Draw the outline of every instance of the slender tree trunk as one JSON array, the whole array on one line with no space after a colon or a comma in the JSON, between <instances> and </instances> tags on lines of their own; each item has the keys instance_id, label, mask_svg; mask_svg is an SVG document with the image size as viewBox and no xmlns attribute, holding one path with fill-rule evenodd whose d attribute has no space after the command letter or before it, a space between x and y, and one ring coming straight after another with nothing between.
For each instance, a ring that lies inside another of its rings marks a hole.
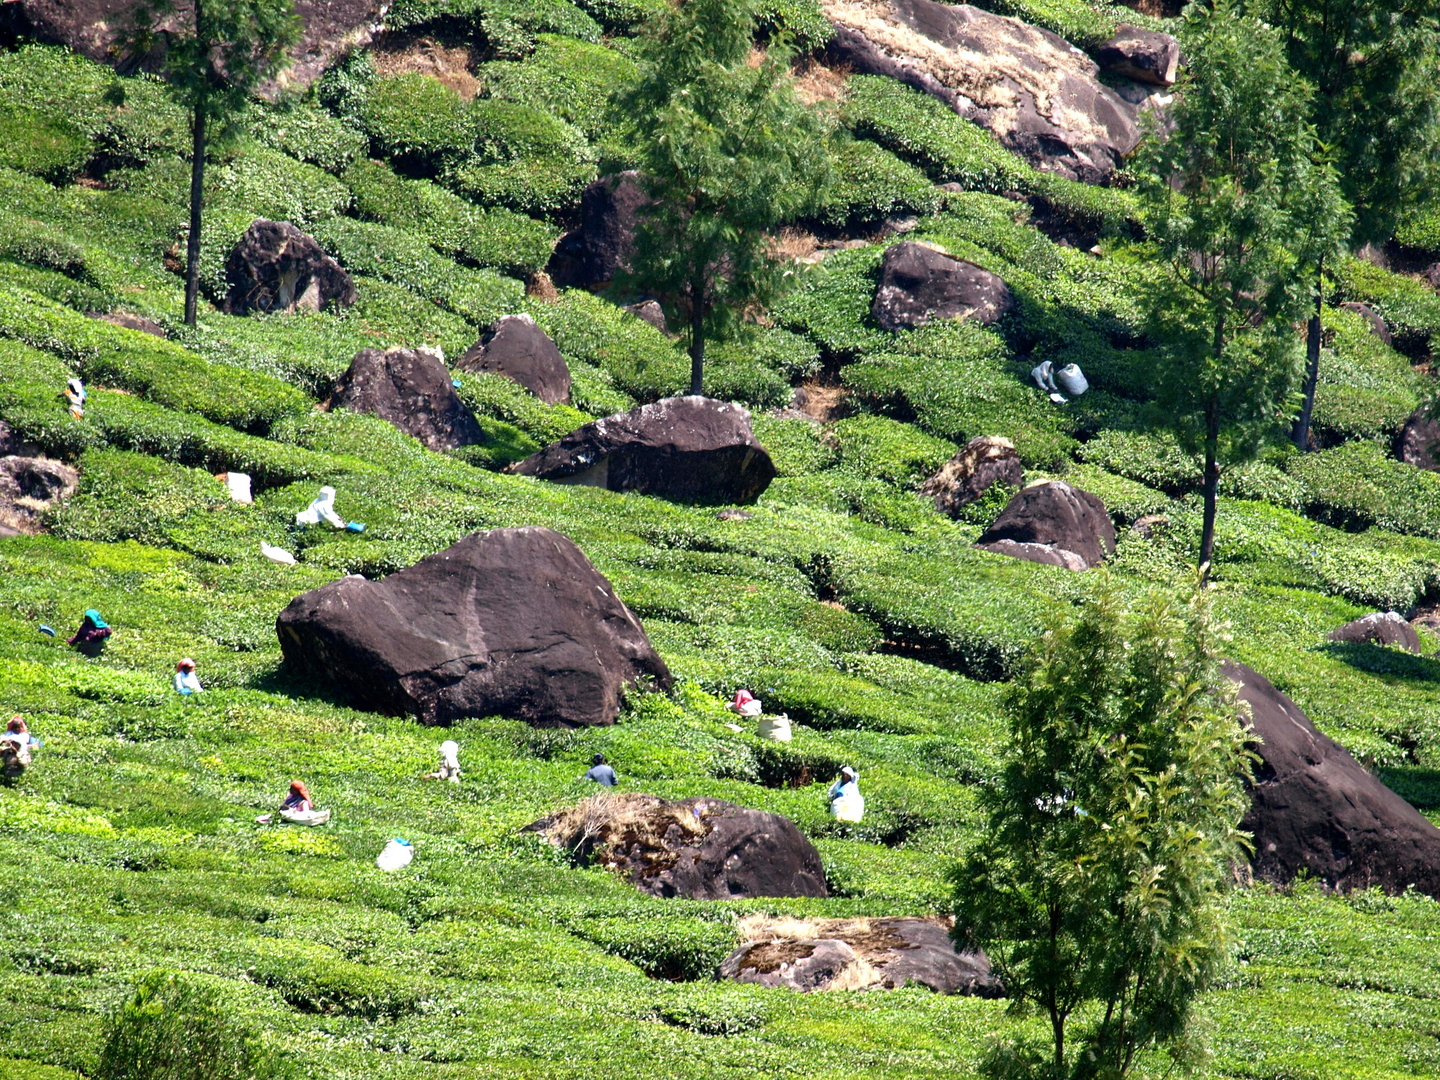
<instances>
[{"instance_id":1,"label":"slender tree trunk","mask_svg":"<svg viewBox=\"0 0 1440 1080\"><path fill-rule=\"evenodd\" d=\"M703 304L704 292L703 284L693 282L690 289L691 307L691 339L690 344L691 372L690 395L700 396L703 392L703 364L704 342L703 322L704 314Z\"/></svg>"},{"instance_id":2,"label":"slender tree trunk","mask_svg":"<svg viewBox=\"0 0 1440 1080\"><path fill-rule=\"evenodd\" d=\"M1065 1028L1066 1015L1059 1009L1053 975L1047 990L1047 1006L1052 1026L1052 1034L1054 1045L1054 1074L1057 1078L1063 1076L1065 1057ZM1060 928L1060 911L1056 905L1050 904L1049 923L1050 950L1052 959L1058 952L1058 940Z\"/></svg>"},{"instance_id":3,"label":"slender tree trunk","mask_svg":"<svg viewBox=\"0 0 1440 1080\"><path fill-rule=\"evenodd\" d=\"M192 133L193 137L190 200L190 221L187 245L186 281L184 323L194 327L197 316L203 187L208 102L203 91L197 98L192 119Z\"/></svg>"},{"instance_id":4,"label":"slender tree trunk","mask_svg":"<svg viewBox=\"0 0 1440 1080\"><path fill-rule=\"evenodd\" d=\"M1317 267L1315 302L1315 311L1308 323L1307 338L1307 362L1302 409L1294 424L1291 438L1302 453L1308 451L1309 433L1315 400L1320 360L1320 348L1322 332L1321 316L1323 301L1323 257Z\"/></svg>"},{"instance_id":5,"label":"slender tree trunk","mask_svg":"<svg viewBox=\"0 0 1440 1080\"><path fill-rule=\"evenodd\" d=\"M1202 533L1199 557L1199 564L1202 580L1208 582L1213 557L1217 508L1219 472L1218 456L1219 410L1218 401L1212 397L1205 410L1206 427L1203 496L1204 504Z\"/></svg>"}]
</instances>

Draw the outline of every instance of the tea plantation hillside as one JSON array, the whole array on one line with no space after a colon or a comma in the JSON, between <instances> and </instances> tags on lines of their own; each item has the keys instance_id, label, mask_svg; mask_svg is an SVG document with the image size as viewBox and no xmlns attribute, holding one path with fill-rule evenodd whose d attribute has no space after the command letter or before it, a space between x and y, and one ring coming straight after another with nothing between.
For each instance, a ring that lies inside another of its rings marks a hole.
<instances>
[{"instance_id":1,"label":"tea plantation hillside","mask_svg":"<svg viewBox=\"0 0 1440 1080\"><path fill-rule=\"evenodd\" d=\"M975 435L1012 439L1030 479L1058 476L1104 500L1121 538L1106 572L1130 594L1189 580L1200 544L1200 464L1150 417L1156 359L1142 299L1161 272L1127 187L1090 187L1032 167L985 131L905 84L801 60L800 88L833 131L836 179L823 204L781 234L799 283L770 310L709 350L705 394L746 405L779 473L747 516L499 471L589 421L686 390L686 345L621 309L631 296L552 287L543 272L588 183L635 161L605 101L636 78L635 41L661 0L402 0L374 45L341 59L305 93L253 107L208 167L198 324L182 323L190 128L164 83L21 37L0 53L0 418L14 443L77 467L76 493L47 512L42 533L0 539L0 710L23 714L44 745L20 780L1 789L0 1080L76 1080L97 1075L107 1017L151 969L195 972L306 1080L379 1078L970 1076L992 1037L1015 1029L1004 1002L907 990L802 994L715 981L744 915L935 915L951 910L950 872L981 826L976 792L995 776L1007 729L1002 701L1049 604L1079 595L1090 576L995 555L972 546L1004 504L985 498L952 521L916 489ZM1430 367L1440 296L1421 276L1347 257L1328 281L1313 451L1296 452L1281 423L1257 460L1224 476L1213 585L1233 656L1266 676L1395 791L1440 823L1440 644L1423 615L1440 602L1440 476L1397 460L1400 429L1434 392ZM349 708L283 668L274 619L293 597L350 573L382 578L480 529L543 524L574 540L638 617L677 680L672 693L631 693L615 727L554 731L495 716L438 728ZM1227 900L1234 945L1223 985L1202 998L1218 1076L1293 1080L1440 1076L1440 905L1424 895L1332 894L1304 881L1236 889ZM819 847L831 898L705 902L647 897L601 869L579 869L523 826L594 792L580 777L597 751L614 763L624 792L713 797L787 816ZM546 405L500 375L455 372L458 393L486 432L483 444L438 455L376 417L320 408L360 348L429 345L455 360L501 315L526 312L555 340L573 375L571 405ZM226 256L255 218L294 222L352 275L358 301L334 313L223 315ZM892 334L869 314L881 257L901 229L1005 278L1017 306L992 328L952 319ZM1166 21L1086 0L989 0L984 4L1092 49L1121 23ZM1326 640L1341 623L1390 608L1417 619L1425 654ZM758 47L785 28L805 53L826 43L831 24L809 0L761 3ZM742 685L795 722L790 744L732 730L725 702ZM335 816L323 829L257 826L298 777ZM1389 249L1402 270L1440 259L1433 222L1412 213ZM1028 379L1039 362L1081 365L1092 389L1061 408ZM854 826L832 819L824 792L845 763L859 769L868 811ZM294 526L323 483L360 532ZM89 608L115 629L99 659L64 644ZM449 738L460 742L461 785L423 780ZM414 863L388 875L373 862L392 836L414 844ZM179 657L195 658L205 693L182 699L170 682ZM214 473L251 475L254 505L232 503ZM163 337L86 316L120 311L152 321ZM79 420L60 395L77 374L90 392ZM1367 303L1394 331L1388 344L1346 302ZM261 542L295 553L293 567L262 558Z\"/></svg>"}]
</instances>

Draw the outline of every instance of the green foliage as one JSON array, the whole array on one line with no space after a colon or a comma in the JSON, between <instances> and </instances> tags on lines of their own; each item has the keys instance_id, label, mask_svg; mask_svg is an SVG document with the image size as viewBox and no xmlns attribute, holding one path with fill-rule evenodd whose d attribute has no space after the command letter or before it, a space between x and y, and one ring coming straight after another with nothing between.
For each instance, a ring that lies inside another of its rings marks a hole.
<instances>
[{"instance_id":1,"label":"green foliage","mask_svg":"<svg viewBox=\"0 0 1440 1080\"><path fill-rule=\"evenodd\" d=\"M97 1075L104 1080L255 1080L277 1074L276 1065L264 1049L257 1032L233 1014L223 982L175 972L157 971L147 975L111 1019Z\"/></svg>"},{"instance_id":2,"label":"green foliage","mask_svg":"<svg viewBox=\"0 0 1440 1080\"><path fill-rule=\"evenodd\" d=\"M517 383L503 376L490 373L458 372L456 376L459 397L478 416L486 416L512 424L534 440L536 449L556 441L594 418L570 406L561 404L547 405Z\"/></svg>"},{"instance_id":3,"label":"green foliage","mask_svg":"<svg viewBox=\"0 0 1440 1080\"><path fill-rule=\"evenodd\" d=\"M556 212L575 203L583 186L595 177L594 157L580 131L538 107L501 100L478 100L472 104L471 117L475 133L475 155L448 168L446 183L475 202L504 205L526 213L543 214Z\"/></svg>"},{"instance_id":4,"label":"green foliage","mask_svg":"<svg viewBox=\"0 0 1440 1080\"><path fill-rule=\"evenodd\" d=\"M1219 974L1227 957L1219 902L1232 864L1245 850L1239 823L1248 803L1241 776L1249 759L1233 686L1219 670L1220 635L1201 591L1181 599L1156 592L1128 611L1115 583L1104 581L1071 612L1057 604L1047 621L1033 664L1012 691L1010 744L999 782L981 795L989 826L955 876L959 939L985 951L1006 986L1014 1014L1038 1012L1048 1020L1053 1039L999 1046L982 1066L983 1074L1003 1077L1125 1076L1138 1066L1136 1052L1164 1050L1183 1066L1198 1058L1195 999ZM1067 1024L1091 1004L1078 1047L1067 1041Z\"/></svg>"},{"instance_id":5,"label":"green foliage","mask_svg":"<svg viewBox=\"0 0 1440 1080\"><path fill-rule=\"evenodd\" d=\"M1346 529L1362 529L1373 525L1400 533L1440 538L1440 476L1391 459L1380 446L1369 442L1352 442L1335 448L1292 458L1286 468L1303 486L1309 511L1322 520Z\"/></svg>"},{"instance_id":6,"label":"green foliage","mask_svg":"<svg viewBox=\"0 0 1440 1080\"><path fill-rule=\"evenodd\" d=\"M1122 18L1110 4L1085 0L987 0L979 6L998 14L1015 17L1026 23L1045 28L1083 49L1092 50L1114 35L1121 22L1144 23L1146 19L1137 12L1125 11Z\"/></svg>"},{"instance_id":7,"label":"green foliage","mask_svg":"<svg viewBox=\"0 0 1440 1080\"><path fill-rule=\"evenodd\" d=\"M1159 383L1158 403L1188 449L1203 450L1206 520L1199 555L1201 566L1211 563L1219 473L1223 462L1250 460L1286 402L1296 376L1297 353L1290 326L1304 310L1304 271L1324 255L1349 226L1348 211L1338 206L1333 170L1313 164L1319 150L1305 122L1308 106L1282 55L1283 41L1272 29L1222 3L1210 9L1190 8L1186 24L1187 70L1172 118L1176 129L1163 137L1153 132L1140 170L1149 226L1174 280L1154 296L1156 335L1170 345Z\"/></svg>"},{"instance_id":8,"label":"green foliage","mask_svg":"<svg viewBox=\"0 0 1440 1080\"><path fill-rule=\"evenodd\" d=\"M915 488L935 472L957 451L953 443L924 435L910 426L880 416L860 416L838 421L829 429L839 453L841 467L905 487Z\"/></svg>"},{"instance_id":9,"label":"green foliage","mask_svg":"<svg viewBox=\"0 0 1440 1080\"><path fill-rule=\"evenodd\" d=\"M534 52L522 62L494 61L485 65L480 72L487 95L493 99L543 108L553 116L577 128L593 141L611 125L609 99L632 83L638 74L635 62L612 48L567 37L549 34L539 36Z\"/></svg>"},{"instance_id":10,"label":"green foliage","mask_svg":"<svg viewBox=\"0 0 1440 1080\"><path fill-rule=\"evenodd\" d=\"M816 210L816 216L821 223L831 227L860 226L910 214L931 214L939 208L939 194L923 173L870 141L850 140L841 144L836 152L835 178Z\"/></svg>"},{"instance_id":11,"label":"green foliage","mask_svg":"<svg viewBox=\"0 0 1440 1080\"><path fill-rule=\"evenodd\" d=\"M1132 195L1124 191L1077 183L1033 168L1001 146L990 132L964 119L936 99L892 79L875 76L852 76L847 82L841 108L841 119L857 136L872 140L923 170L936 183L956 183L969 190L999 194L1016 190L1046 204L1058 217L1083 225L1114 231L1137 214Z\"/></svg>"},{"instance_id":12,"label":"green foliage","mask_svg":"<svg viewBox=\"0 0 1440 1080\"><path fill-rule=\"evenodd\" d=\"M556 237L554 228L506 209L479 207L428 181L403 179L376 161L359 161L346 172L344 178L354 194L356 210L360 216L422 237L440 253L476 266L488 266L515 273L532 272L548 262Z\"/></svg>"},{"instance_id":13,"label":"green foliage","mask_svg":"<svg viewBox=\"0 0 1440 1080\"><path fill-rule=\"evenodd\" d=\"M814 0L757 0L753 7L757 36L772 39L786 35L799 55L804 55L822 49L834 35L834 28L820 4Z\"/></svg>"},{"instance_id":14,"label":"green foliage","mask_svg":"<svg viewBox=\"0 0 1440 1080\"><path fill-rule=\"evenodd\" d=\"M253 145L223 168L211 171L206 183L206 198L213 204L244 211L252 217L291 222L302 228L309 228L319 221L342 215L351 208L352 196L346 185L322 169L275 150Z\"/></svg>"},{"instance_id":15,"label":"green foliage","mask_svg":"<svg viewBox=\"0 0 1440 1080\"><path fill-rule=\"evenodd\" d=\"M313 235L351 273L376 276L406 287L421 297L476 325L487 325L518 306L524 291L519 282L490 271L459 266L413 235L387 226L347 219L335 219L318 225Z\"/></svg>"},{"instance_id":16,"label":"green foliage","mask_svg":"<svg viewBox=\"0 0 1440 1080\"><path fill-rule=\"evenodd\" d=\"M32 109L8 104L0 106L0 166L17 169L57 183L71 180L88 162L93 152L92 144L79 129L64 119L51 117Z\"/></svg>"},{"instance_id":17,"label":"green foliage","mask_svg":"<svg viewBox=\"0 0 1440 1080\"><path fill-rule=\"evenodd\" d=\"M507 57L523 56L535 46L537 34L563 34L591 42L599 41L601 28L583 9L563 0L414 0L403 0L391 9L386 18L387 27L398 30L419 27L431 22L457 24L481 34L496 54Z\"/></svg>"},{"instance_id":18,"label":"green foliage","mask_svg":"<svg viewBox=\"0 0 1440 1080\"><path fill-rule=\"evenodd\" d=\"M408 170L424 172L467 160L473 152L475 140L474 122L466 103L456 91L429 76L408 73L373 80L357 111L357 119L377 150L395 159Z\"/></svg>"},{"instance_id":19,"label":"green foliage","mask_svg":"<svg viewBox=\"0 0 1440 1080\"><path fill-rule=\"evenodd\" d=\"M1352 258L1338 262L1333 271L1336 299L1364 302L1383 316L1394 332L1399 347L1407 351L1424 348L1440 329L1440 297L1423 282L1385 270L1365 260Z\"/></svg>"},{"instance_id":20,"label":"green foliage","mask_svg":"<svg viewBox=\"0 0 1440 1080\"><path fill-rule=\"evenodd\" d=\"M626 136L637 149L651 202L641 215L628 280L681 314L690 338L692 394L702 392L705 339L730 325L741 308L773 298L781 284L778 261L770 254L768 231L817 204L828 179L819 121L797 98L788 67L790 53L777 43L754 68L747 63L753 38L754 14L742 0L703 0L669 12L643 46L640 81L616 100Z\"/></svg>"},{"instance_id":21,"label":"green foliage","mask_svg":"<svg viewBox=\"0 0 1440 1080\"><path fill-rule=\"evenodd\" d=\"M282 416L308 409L311 402L296 389L267 376L211 364L167 340L90 319L33 295L0 289L0 334L64 357L88 382L124 389L167 407L191 411L242 431L264 432Z\"/></svg>"},{"instance_id":22,"label":"green foliage","mask_svg":"<svg viewBox=\"0 0 1440 1080\"><path fill-rule=\"evenodd\" d=\"M367 139L352 126L341 121L337 117L307 101L287 100L269 109L257 110L250 126L250 135L257 141L285 154L336 175L340 175L353 160L363 159L368 150Z\"/></svg>"},{"instance_id":23,"label":"green foliage","mask_svg":"<svg viewBox=\"0 0 1440 1080\"><path fill-rule=\"evenodd\" d=\"M612 387L633 398L648 401L679 393L685 385L684 357L657 329L635 316L582 290L565 290L554 303L532 303L526 308L540 326L552 339L568 362L580 361L597 367L609 377Z\"/></svg>"},{"instance_id":24,"label":"green foliage","mask_svg":"<svg viewBox=\"0 0 1440 1080\"><path fill-rule=\"evenodd\" d=\"M1440 95L1430 75L1430 61L1440 44L1436 5L1426 0L1397 3L1353 0L1338 4L1308 0L1285 2L1264 1L1253 5L1258 14L1283 32L1290 66L1309 83L1315 99L1313 118L1319 137L1336 163L1344 196L1357 210L1352 239L1357 244L1386 242L1394 231L1398 214L1435 195L1437 132L1440 128ZM1363 64L1349 60L1363 55Z\"/></svg>"}]
</instances>

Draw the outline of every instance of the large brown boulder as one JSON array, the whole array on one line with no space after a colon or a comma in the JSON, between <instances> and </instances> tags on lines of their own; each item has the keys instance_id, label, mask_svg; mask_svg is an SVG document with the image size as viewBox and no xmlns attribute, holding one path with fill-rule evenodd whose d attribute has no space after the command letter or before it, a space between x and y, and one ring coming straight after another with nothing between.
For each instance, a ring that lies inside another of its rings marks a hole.
<instances>
[{"instance_id":1,"label":"large brown boulder","mask_svg":"<svg viewBox=\"0 0 1440 1080\"><path fill-rule=\"evenodd\" d=\"M720 963L719 978L769 987L784 987L802 992L847 989L897 989L909 985L923 986L937 993L993 997L1003 996L1003 986L992 973L987 956L979 952L957 952L947 927L934 920L913 918L773 920L760 916L742 920L741 929L749 939Z\"/></svg>"},{"instance_id":2,"label":"large brown boulder","mask_svg":"<svg viewBox=\"0 0 1440 1080\"><path fill-rule=\"evenodd\" d=\"M376 415L438 453L482 442L484 437L476 418L457 396L448 370L437 354L426 348L416 350L394 347L385 350L365 349L358 352L335 386L330 405Z\"/></svg>"},{"instance_id":3,"label":"large brown boulder","mask_svg":"<svg viewBox=\"0 0 1440 1080\"><path fill-rule=\"evenodd\" d=\"M1140 140L1137 106L1100 82L1097 64L1054 33L966 5L952 5L926 0L822 0L822 7L837 29L828 49L830 61L858 73L894 77L944 102L960 115L990 129L1004 146L1043 170L1090 183L1103 183Z\"/></svg>"},{"instance_id":4,"label":"large brown boulder","mask_svg":"<svg viewBox=\"0 0 1440 1080\"><path fill-rule=\"evenodd\" d=\"M952 257L924 244L905 240L887 249L882 259L879 282L872 301L871 314L882 328L893 331L916 328L937 320L951 318L971 318L983 325L990 325L1014 307L1014 300L1008 285L999 277L969 262Z\"/></svg>"},{"instance_id":5,"label":"large brown boulder","mask_svg":"<svg viewBox=\"0 0 1440 1080\"><path fill-rule=\"evenodd\" d=\"M554 342L528 314L506 315L496 321L487 333L464 353L456 363L456 369L464 371L494 373L508 378L524 387L546 404L570 403L571 375L565 361Z\"/></svg>"},{"instance_id":6,"label":"large brown boulder","mask_svg":"<svg viewBox=\"0 0 1440 1080\"><path fill-rule=\"evenodd\" d=\"M1283 885L1303 870L1333 888L1345 890L1378 887L1393 895L1411 886L1440 899L1440 830L1355 761L1348 751L1318 731L1297 704L1245 664L1226 663L1225 674L1239 685L1239 697L1250 704L1257 751L1260 757L1252 787L1252 804L1241 825L1253 835L1253 871L1260 877Z\"/></svg>"},{"instance_id":7,"label":"large brown boulder","mask_svg":"<svg viewBox=\"0 0 1440 1080\"><path fill-rule=\"evenodd\" d=\"M1423 650L1416 629L1398 612L1390 611L1382 613L1377 612L1352 621L1332 631L1328 636L1329 640L1344 643L1369 643L1385 646L1397 646L1409 652L1418 654Z\"/></svg>"},{"instance_id":8,"label":"large brown boulder","mask_svg":"<svg viewBox=\"0 0 1440 1080\"><path fill-rule=\"evenodd\" d=\"M320 311L354 304L357 293L349 275L313 238L290 223L257 219L247 230L229 256L226 268L228 292L224 305L226 313L241 315L251 312Z\"/></svg>"},{"instance_id":9,"label":"large brown boulder","mask_svg":"<svg viewBox=\"0 0 1440 1080\"><path fill-rule=\"evenodd\" d=\"M542 834L581 863L595 863L619 874L641 891L655 896L713 900L759 897L824 897L829 894L818 850L787 818L718 800L693 798L674 802L638 793L597 795L572 808L531 824L528 829Z\"/></svg>"},{"instance_id":10,"label":"large brown boulder","mask_svg":"<svg viewBox=\"0 0 1440 1080\"><path fill-rule=\"evenodd\" d=\"M292 62L266 90L272 92L281 88L305 88L319 76L337 55L369 44L388 5L381 0L297 0L295 7L304 28L301 40L291 51ZM138 5L134 0L10 0L3 6L22 10L24 19L10 18L42 41L62 44L100 63L129 62L129 58L118 46ZM173 15L159 29L178 28L180 19Z\"/></svg>"},{"instance_id":11,"label":"large brown boulder","mask_svg":"<svg viewBox=\"0 0 1440 1080\"><path fill-rule=\"evenodd\" d=\"M1011 499L1001 514L977 542L977 546L1001 554L1082 571L1098 564L1115 550L1116 534L1107 510L1098 497L1061 481L1043 481L1024 488Z\"/></svg>"},{"instance_id":12,"label":"large brown boulder","mask_svg":"<svg viewBox=\"0 0 1440 1080\"><path fill-rule=\"evenodd\" d=\"M361 708L393 714L415 714L425 723L443 723L462 718L503 715L545 727L605 726L615 721L624 689L644 679L668 689L672 678L639 623L573 541L546 528L530 527L477 533L376 583L355 574L295 598L278 617L277 630L286 666L297 675L322 682Z\"/></svg>"},{"instance_id":13,"label":"large brown boulder","mask_svg":"<svg viewBox=\"0 0 1440 1080\"><path fill-rule=\"evenodd\" d=\"M1108 73L1163 87L1169 87L1175 83L1180 59L1180 45L1175 37L1161 32L1145 30L1129 24L1121 24L1114 35L1096 50L1094 58L1102 70Z\"/></svg>"},{"instance_id":14,"label":"large brown boulder","mask_svg":"<svg viewBox=\"0 0 1440 1080\"><path fill-rule=\"evenodd\" d=\"M920 493L933 499L938 510L954 518L963 507L981 499L993 484L999 483L1010 488L1020 488L1023 482L1023 468L1013 442L1002 437L978 436L971 440L922 485Z\"/></svg>"},{"instance_id":15,"label":"large brown boulder","mask_svg":"<svg viewBox=\"0 0 1440 1080\"><path fill-rule=\"evenodd\" d=\"M1440 425L1430 414L1431 406L1423 403L1409 419L1402 430L1398 445L1398 455L1405 463L1431 471L1440 471Z\"/></svg>"},{"instance_id":16,"label":"large brown boulder","mask_svg":"<svg viewBox=\"0 0 1440 1080\"><path fill-rule=\"evenodd\" d=\"M592 288L610 282L619 271L627 269L634 245L640 209L649 203L638 172L630 170L592 181L582 192L580 226L560 239L547 270L557 286Z\"/></svg>"},{"instance_id":17,"label":"large brown boulder","mask_svg":"<svg viewBox=\"0 0 1440 1080\"><path fill-rule=\"evenodd\" d=\"M78 483L78 473L72 466L45 458L12 456L0 457L0 537L39 533L42 529L42 516L52 505L73 493Z\"/></svg>"},{"instance_id":18,"label":"large brown boulder","mask_svg":"<svg viewBox=\"0 0 1440 1080\"><path fill-rule=\"evenodd\" d=\"M565 483L603 487L613 491L631 491L679 501L716 504L749 502L760 496L776 473L768 453L752 434L749 412L741 406L698 396L669 398L584 425L555 443L508 468L507 472Z\"/></svg>"}]
</instances>

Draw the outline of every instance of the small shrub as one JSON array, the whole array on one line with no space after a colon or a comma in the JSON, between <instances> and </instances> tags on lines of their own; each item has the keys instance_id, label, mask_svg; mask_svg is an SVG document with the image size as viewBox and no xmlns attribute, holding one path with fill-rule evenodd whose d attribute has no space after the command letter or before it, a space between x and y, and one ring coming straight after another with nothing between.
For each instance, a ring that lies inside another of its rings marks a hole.
<instances>
[{"instance_id":1,"label":"small shrub","mask_svg":"<svg viewBox=\"0 0 1440 1080\"><path fill-rule=\"evenodd\" d=\"M637 69L632 60L611 48L569 37L546 34L539 37L534 52L523 61L497 61L486 64L480 72L490 99L541 107L557 118L573 125L592 140L606 129L610 98L636 79Z\"/></svg>"},{"instance_id":2,"label":"small shrub","mask_svg":"<svg viewBox=\"0 0 1440 1080\"><path fill-rule=\"evenodd\" d=\"M347 170L344 178L354 192L356 209L360 216L392 227L407 230L426 240L440 253L479 267L494 267L508 272L525 273L541 268L548 261L556 238L555 228L504 208L482 208L428 181L403 179L378 162L360 161Z\"/></svg>"},{"instance_id":3,"label":"small shrub","mask_svg":"<svg viewBox=\"0 0 1440 1080\"><path fill-rule=\"evenodd\" d=\"M219 981L190 975L161 971L144 976L133 994L110 1019L97 1075L102 1080L254 1080L280 1074L276 1063L264 1049L256 1030L235 1015L227 1000L233 994Z\"/></svg>"},{"instance_id":4,"label":"small shrub","mask_svg":"<svg viewBox=\"0 0 1440 1080\"><path fill-rule=\"evenodd\" d=\"M920 171L873 143L861 140L853 140L842 144L836 155L836 178L815 216L824 224L834 227L872 223L883 219L911 214L927 215L936 211L940 204L940 196L928 178Z\"/></svg>"},{"instance_id":5,"label":"small shrub","mask_svg":"<svg viewBox=\"0 0 1440 1080\"><path fill-rule=\"evenodd\" d=\"M475 143L474 121L466 102L456 92L432 77L412 73L376 79L358 110L359 123L380 152L395 159L405 170L424 176L447 165L466 161L473 155Z\"/></svg>"},{"instance_id":6,"label":"small shrub","mask_svg":"<svg viewBox=\"0 0 1440 1080\"><path fill-rule=\"evenodd\" d=\"M21 106L0 107L0 166L17 169L56 183L69 182L87 164L94 151L89 139L71 123L59 117L47 115Z\"/></svg>"},{"instance_id":7,"label":"small shrub","mask_svg":"<svg viewBox=\"0 0 1440 1080\"><path fill-rule=\"evenodd\" d=\"M1410 352L1423 348L1440 329L1440 296L1421 281L1382 269L1367 261L1355 258L1348 258L1339 262L1335 269L1335 292L1338 299L1364 302L1381 314L1393 329L1398 347Z\"/></svg>"},{"instance_id":8,"label":"small shrub","mask_svg":"<svg viewBox=\"0 0 1440 1080\"><path fill-rule=\"evenodd\" d=\"M479 416L490 417L511 424L543 446L557 440L589 421L592 417L568 405L547 405L513 380L497 374L460 372L455 379L461 384L457 392L463 402Z\"/></svg>"},{"instance_id":9,"label":"small shrub","mask_svg":"<svg viewBox=\"0 0 1440 1080\"><path fill-rule=\"evenodd\" d=\"M369 148L367 139L354 127L310 103L299 101L257 111L249 131L254 139L278 151L335 175L340 175L353 160L364 157Z\"/></svg>"},{"instance_id":10,"label":"small shrub","mask_svg":"<svg viewBox=\"0 0 1440 1080\"><path fill-rule=\"evenodd\" d=\"M940 468L957 450L953 443L926 435L911 426L880 416L860 416L838 421L829 429L839 451L841 467L905 487L916 487Z\"/></svg>"},{"instance_id":11,"label":"small shrub","mask_svg":"<svg viewBox=\"0 0 1440 1080\"><path fill-rule=\"evenodd\" d=\"M211 171L207 179L207 198L216 204L244 211L256 218L290 222L306 230L315 223L348 212L352 201L351 192L343 183L322 169L268 147L253 145L223 168Z\"/></svg>"}]
</instances>

